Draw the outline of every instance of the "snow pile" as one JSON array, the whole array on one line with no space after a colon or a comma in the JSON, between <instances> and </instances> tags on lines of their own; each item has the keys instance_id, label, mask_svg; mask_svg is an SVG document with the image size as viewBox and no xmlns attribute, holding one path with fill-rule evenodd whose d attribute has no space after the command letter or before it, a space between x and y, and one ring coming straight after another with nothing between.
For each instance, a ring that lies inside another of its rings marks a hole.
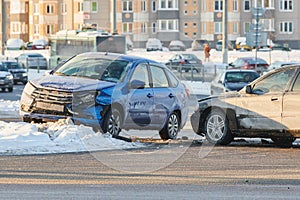
<instances>
[{"instance_id":1,"label":"snow pile","mask_svg":"<svg viewBox=\"0 0 300 200\"><path fill-rule=\"evenodd\" d=\"M68 119L64 120L61 120L57 122L50 122L42 124L32 124L20 122L11 122L9 123L0 121L0 154L5 155L37 154L52 153L80 152L91 151L134 148L144 146L140 143L130 143L120 140L114 139L109 135L98 132L94 132L91 127L80 125L75 125Z\"/></svg>"},{"instance_id":2,"label":"snow pile","mask_svg":"<svg viewBox=\"0 0 300 200\"><path fill-rule=\"evenodd\" d=\"M2 119L15 118L19 118L19 107L20 101L12 101L0 99L0 118Z\"/></svg>"}]
</instances>

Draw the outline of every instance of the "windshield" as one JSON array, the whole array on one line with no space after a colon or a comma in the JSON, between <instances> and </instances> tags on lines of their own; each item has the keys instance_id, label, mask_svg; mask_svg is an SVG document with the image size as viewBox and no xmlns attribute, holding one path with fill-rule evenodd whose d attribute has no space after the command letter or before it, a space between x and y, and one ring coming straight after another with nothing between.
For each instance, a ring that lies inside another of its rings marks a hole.
<instances>
[{"instance_id":1,"label":"windshield","mask_svg":"<svg viewBox=\"0 0 300 200\"><path fill-rule=\"evenodd\" d=\"M1 65L0 66L0 71L8 71L8 70L5 66Z\"/></svg>"},{"instance_id":2,"label":"windshield","mask_svg":"<svg viewBox=\"0 0 300 200\"><path fill-rule=\"evenodd\" d=\"M77 56L70 60L55 71L54 74L60 75L71 76L81 77L94 79L113 82L118 82L122 80L126 73L129 68L130 63L128 61L120 60L112 60L96 57L89 57Z\"/></svg>"}]
</instances>

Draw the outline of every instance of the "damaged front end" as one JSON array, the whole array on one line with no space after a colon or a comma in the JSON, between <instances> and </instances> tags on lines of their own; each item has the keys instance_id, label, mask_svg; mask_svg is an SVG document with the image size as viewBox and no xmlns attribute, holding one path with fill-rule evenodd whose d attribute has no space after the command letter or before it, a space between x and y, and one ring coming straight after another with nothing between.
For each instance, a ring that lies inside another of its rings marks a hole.
<instances>
[{"instance_id":1,"label":"damaged front end","mask_svg":"<svg viewBox=\"0 0 300 200\"><path fill-rule=\"evenodd\" d=\"M20 109L20 114L24 121L31 122L29 121L39 122L58 121L56 120L67 118L71 118L75 124L84 124L92 126L98 126L101 124L104 113L107 106L100 105L95 102L96 97L100 94L100 91L81 91L63 90L44 87L39 87L34 85L30 82L28 82L25 87L21 98Z\"/></svg>"}]
</instances>

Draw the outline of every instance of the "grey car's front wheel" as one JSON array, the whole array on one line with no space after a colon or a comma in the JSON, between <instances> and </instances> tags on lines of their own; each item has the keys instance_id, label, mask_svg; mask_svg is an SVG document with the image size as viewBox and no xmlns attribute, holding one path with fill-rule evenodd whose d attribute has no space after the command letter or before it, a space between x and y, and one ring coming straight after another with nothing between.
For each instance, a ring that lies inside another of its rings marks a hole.
<instances>
[{"instance_id":1,"label":"grey car's front wheel","mask_svg":"<svg viewBox=\"0 0 300 200\"><path fill-rule=\"evenodd\" d=\"M106 115L101 128L103 133L108 133L112 135L113 136L118 136L121 131L121 123L122 117L118 109L113 108L111 109L110 109Z\"/></svg>"},{"instance_id":2,"label":"grey car's front wheel","mask_svg":"<svg viewBox=\"0 0 300 200\"><path fill-rule=\"evenodd\" d=\"M228 124L228 120L224 112L220 110L213 110L207 115L205 123L205 129L206 139L211 143L216 144L220 144L225 145L230 143L233 139L233 137L229 129Z\"/></svg>"},{"instance_id":3,"label":"grey car's front wheel","mask_svg":"<svg viewBox=\"0 0 300 200\"><path fill-rule=\"evenodd\" d=\"M177 113L173 112L169 117L166 122L162 130L159 131L160 137L165 140L168 139L176 139L177 136L180 130L180 122L179 117Z\"/></svg>"}]
</instances>

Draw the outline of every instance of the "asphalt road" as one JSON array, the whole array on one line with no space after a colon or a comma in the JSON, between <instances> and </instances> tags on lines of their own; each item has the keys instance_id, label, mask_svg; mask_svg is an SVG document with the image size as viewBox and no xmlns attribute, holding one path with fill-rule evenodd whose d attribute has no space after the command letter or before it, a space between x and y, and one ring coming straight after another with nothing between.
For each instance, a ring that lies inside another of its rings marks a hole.
<instances>
[{"instance_id":1,"label":"asphalt road","mask_svg":"<svg viewBox=\"0 0 300 200\"><path fill-rule=\"evenodd\" d=\"M238 142L226 147L218 146L213 147L194 142L186 142L186 143L163 145L158 144L149 146L149 148L123 151L107 151L70 154L19 156L0 156L0 199L298 199L300 195L300 156L298 147L287 149L278 148L271 144L265 144L253 145L242 142ZM175 152L180 151L185 148L184 154L172 162L164 158L171 156ZM141 169L149 169L149 165L155 166L152 171L141 171ZM128 159L128 155L136 159L135 161ZM154 168L159 165L162 168Z\"/></svg>"},{"instance_id":2,"label":"asphalt road","mask_svg":"<svg viewBox=\"0 0 300 200\"><path fill-rule=\"evenodd\" d=\"M18 84L13 86L13 92L4 91L6 92L4 92L0 91L0 99L15 101L20 100L21 96L23 90L25 85L21 84Z\"/></svg>"}]
</instances>

